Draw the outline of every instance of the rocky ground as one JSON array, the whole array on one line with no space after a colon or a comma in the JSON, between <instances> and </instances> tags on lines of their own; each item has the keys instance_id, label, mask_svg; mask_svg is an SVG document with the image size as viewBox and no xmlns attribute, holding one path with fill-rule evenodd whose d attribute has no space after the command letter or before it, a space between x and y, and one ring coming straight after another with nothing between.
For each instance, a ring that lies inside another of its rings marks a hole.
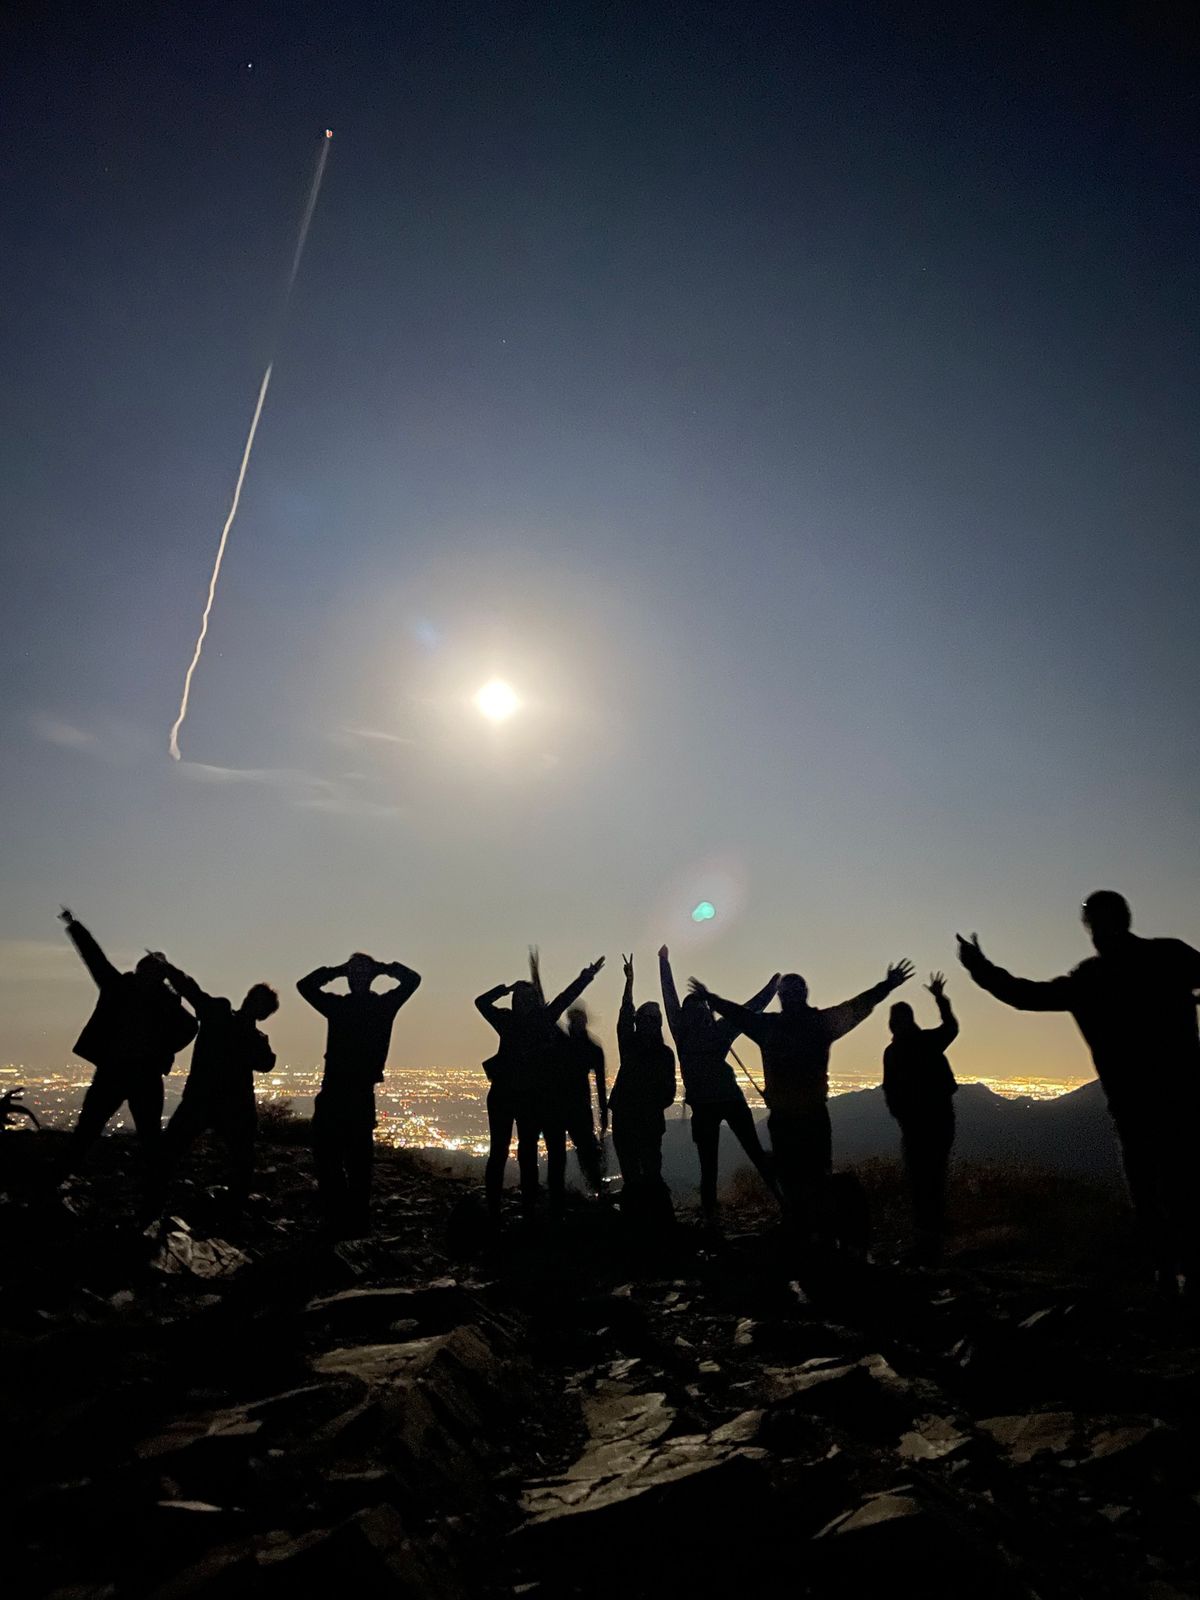
<instances>
[{"instance_id":1,"label":"rocky ground","mask_svg":"<svg viewBox=\"0 0 1200 1600\"><path fill-rule=\"evenodd\" d=\"M1137 1281L1112 1200L993 1174L966 1174L957 1195L968 1222L945 1271L916 1273L842 1258L817 1271L796 1260L752 1189L734 1200L719 1238L686 1216L670 1238L655 1240L607 1205L574 1205L562 1225L486 1235L474 1190L403 1155L380 1156L376 1229L369 1239L330 1245L318 1236L305 1149L296 1140L264 1144L260 1196L249 1221L224 1215L215 1158L201 1154L158 1237L145 1238L132 1222L131 1153L123 1138L107 1139L64 1205L22 1200L55 1149L54 1136L11 1134L0 1147L6 1571L14 1595L179 1597L327 1593L337 1585L356 1597L733 1593L767 1584L818 1597L908 1584L928 1595L1191 1595L1200 1593L1200 1331L1186 1312L1157 1305ZM895 1174L879 1166L865 1172L886 1256L896 1224ZM1049 1249L1075 1228L1084 1248Z\"/></svg>"}]
</instances>

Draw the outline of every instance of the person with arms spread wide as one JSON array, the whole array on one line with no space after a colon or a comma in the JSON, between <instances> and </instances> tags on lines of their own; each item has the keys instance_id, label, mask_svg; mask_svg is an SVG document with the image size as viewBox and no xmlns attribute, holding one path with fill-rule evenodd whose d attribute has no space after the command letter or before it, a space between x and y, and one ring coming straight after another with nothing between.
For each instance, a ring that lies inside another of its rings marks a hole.
<instances>
[{"instance_id":1,"label":"person with arms spread wide","mask_svg":"<svg viewBox=\"0 0 1200 1600\"><path fill-rule=\"evenodd\" d=\"M1196 1141L1200 1118L1200 1032L1197 1021L1197 994L1200 989L1200 951L1176 938L1143 938L1133 933L1129 903L1118 892L1101 889L1083 902L1082 917L1096 952L1063 976L1043 981L1017 977L986 958L976 935L958 936L960 960L976 983L1004 1003L1021 1010L1070 1012L1089 1047L1120 1143L1127 1182L1140 1233L1162 1293L1175 1295L1182 1273L1191 1297L1200 1292L1200 1187L1196 1175Z\"/></svg>"},{"instance_id":2,"label":"person with arms spread wide","mask_svg":"<svg viewBox=\"0 0 1200 1600\"><path fill-rule=\"evenodd\" d=\"M779 1012L759 1012L714 995L693 978L691 990L706 998L716 1014L733 1022L760 1047L775 1171L791 1222L806 1243L818 1242L827 1230L826 1203L832 1164L832 1137L827 1104L829 1056L832 1044L863 1022L880 1002L912 975L912 964L903 960L890 967L883 981L840 1005L818 1010L810 1004L807 981L797 973L784 974L778 984Z\"/></svg>"}]
</instances>

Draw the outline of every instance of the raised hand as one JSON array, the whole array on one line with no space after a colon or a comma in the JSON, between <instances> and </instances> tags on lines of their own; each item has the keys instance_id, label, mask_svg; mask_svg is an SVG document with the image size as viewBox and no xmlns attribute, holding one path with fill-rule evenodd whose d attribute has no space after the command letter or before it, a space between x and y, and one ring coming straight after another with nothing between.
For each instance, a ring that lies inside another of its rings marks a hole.
<instances>
[{"instance_id":1,"label":"raised hand","mask_svg":"<svg viewBox=\"0 0 1200 1600\"><path fill-rule=\"evenodd\" d=\"M974 964L986 959L981 949L977 932L965 937L960 934L955 934L958 942L958 956L961 963L969 969Z\"/></svg>"},{"instance_id":2,"label":"raised hand","mask_svg":"<svg viewBox=\"0 0 1200 1600\"><path fill-rule=\"evenodd\" d=\"M74 914L64 904L58 914L58 919L68 926L75 921Z\"/></svg>"},{"instance_id":3,"label":"raised hand","mask_svg":"<svg viewBox=\"0 0 1200 1600\"><path fill-rule=\"evenodd\" d=\"M658 957L660 961L665 961L669 959L669 950L667 945L663 944L658 951Z\"/></svg>"},{"instance_id":4,"label":"raised hand","mask_svg":"<svg viewBox=\"0 0 1200 1600\"><path fill-rule=\"evenodd\" d=\"M946 984L944 972L938 971L931 974L929 983L925 986L930 994L937 1000L944 997Z\"/></svg>"},{"instance_id":5,"label":"raised hand","mask_svg":"<svg viewBox=\"0 0 1200 1600\"><path fill-rule=\"evenodd\" d=\"M633 957L632 953L628 956L622 956L623 968L623 974L627 981L632 981L634 976Z\"/></svg>"},{"instance_id":6,"label":"raised hand","mask_svg":"<svg viewBox=\"0 0 1200 1600\"><path fill-rule=\"evenodd\" d=\"M900 987L913 976L915 970L912 963L905 957L889 967L887 973L887 981L892 988Z\"/></svg>"},{"instance_id":7,"label":"raised hand","mask_svg":"<svg viewBox=\"0 0 1200 1600\"><path fill-rule=\"evenodd\" d=\"M588 966L583 970L593 977L604 967L606 958L603 956L597 958Z\"/></svg>"},{"instance_id":8,"label":"raised hand","mask_svg":"<svg viewBox=\"0 0 1200 1600\"><path fill-rule=\"evenodd\" d=\"M695 977L690 977L688 981L689 992L703 998L707 999L710 993L709 989L702 981Z\"/></svg>"}]
</instances>

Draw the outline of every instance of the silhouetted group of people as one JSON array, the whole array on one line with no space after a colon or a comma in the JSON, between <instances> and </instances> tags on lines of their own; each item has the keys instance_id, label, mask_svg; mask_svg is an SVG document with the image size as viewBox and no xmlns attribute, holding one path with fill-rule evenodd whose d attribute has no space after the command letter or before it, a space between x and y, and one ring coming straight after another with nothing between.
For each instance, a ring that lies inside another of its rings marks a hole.
<instances>
[{"instance_id":1,"label":"silhouetted group of people","mask_svg":"<svg viewBox=\"0 0 1200 1600\"><path fill-rule=\"evenodd\" d=\"M496 1052L485 1062L490 1147L484 1176L488 1211L498 1219L514 1129L523 1210L531 1215L539 1200L538 1145L545 1143L549 1209L563 1208L569 1141L587 1188L601 1192L608 1127L622 1179L621 1210L643 1223L668 1222L673 1210L661 1173L665 1115L677 1095L676 1056L698 1161L701 1207L707 1219L717 1212L719 1129L727 1124L803 1244L829 1242L836 1232L830 1209L833 1154L828 1102L830 1049L914 974L906 959L891 965L881 981L838 1006L815 1008L803 976L777 973L744 1004L721 997L695 978L681 1001L665 945L658 953L662 1001L635 1003L633 956L623 958L624 984L617 1024L618 1072L609 1092L603 1048L590 1034L580 999L605 963L600 957L548 1001L536 951L530 951L530 977L489 989L474 1004L498 1036ZM975 936L958 938L960 960L979 987L1017 1009L1069 1011L1089 1045L1119 1138L1138 1227L1164 1289L1196 1272L1200 1218L1190 1152L1200 1111L1199 952L1180 940L1138 938L1124 897L1100 890L1082 908L1096 953L1065 976L1042 982L1017 977L987 960ZM127 1103L146 1158L146 1210L161 1209L171 1175L198 1134L213 1130L228 1147L234 1198L245 1200L254 1174L255 1075L270 1071L276 1059L261 1026L278 1008L278 996L266 983L252 986L239 1006L208 993L160 953L148 952L131 972L119 972L72 913L62 918L100 993L75 1050L96 1069L68 1145L67 1165L73 1169L119 1107ZM298 982L299 993L328 1022L324 1070L312 1123L314 1165L325 1219L342 1236L367 1231L376 1118L375 1087L383 1079L395 1016L422 981L413 969L356 953L341 967L319 968ZM907 1002L893 1004L882 1068L885 1103L898 1124L915 1228L910 1260L933 1264L941 1251L956 1085L946 1054L959 1032L942 973L927 985L940 1015L936 1027L921 1028ZM766 1150L729 1058L743 1034L760 1048L770 1150ZM194 1037L193 1061L180 1103L163 1131L163 1076ZM342 978L346 994L328 990Z\"/></svg>"},{"instance_id":2,"label":"silhouetted group of people","mask_svg":"<svg viewBox=\"0 0 1200 1600\"><path fill-rule=\"evenodd\" d=\"M253 984L240 1005L209 994L160 952L146 952L132 972L120 973L74 914L65 908L61 919L99 989L97 1004L74 1050L95 1069L67 1148L65 1170L74 1171L120 1105L128 1103L145 1162L143 1213L147 1221L162 1211L171 1177L196 1137L211 1131L223 1141L229 1157L232 1201L243 1205L251 1192L257 1119L254 1077L272 1070L277 1058L260 1026L279 1009L278 993L266 983ZM329 1227L342 1236L362 1235L368 1229L376 1118L375 1087L384 1075L395 1015L420 984L420 976L400 963L385 964L357 952L341 967L317 969L298 982L298 992L328 1023L322 1086L315 1099L312 1126L313 1158L322 1210ZM180 1102L163 1130L164 1080L176 1057L194 1038L195 1048ZM395 980L392 988L377 994L371 986L380 976ZM327 986L341 977L347 981L346 995L328 993Z\"/></svg>"}]
</instances>

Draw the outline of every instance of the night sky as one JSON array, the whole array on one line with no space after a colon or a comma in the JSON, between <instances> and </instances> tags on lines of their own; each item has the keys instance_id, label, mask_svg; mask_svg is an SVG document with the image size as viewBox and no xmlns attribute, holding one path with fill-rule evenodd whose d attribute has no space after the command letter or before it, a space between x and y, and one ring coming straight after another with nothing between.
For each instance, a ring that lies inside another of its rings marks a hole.
<instances>
[{"instance_id":1,"label":"night sky","mask_svg":"<svg viewBox=\"0 0 1200 1600\"><path fill-rule=\"evenodd\" d=\"M217 993L269 978L285 992L273 1030L283 1060L314 1062L322 1025L291 990L296 976L360 947L426 974L397 1027L392 1064L469 1065L494 1048L471 997L519 974L535 940L552 984L604 951L610 964L592 992L602 1027L615 1017L622 949L635 948L647 997L660 941L722 992L750 992L777 967L806 973L817 1004L845 999L901 956L949 970L964 1022L958 1075L1087 1071L1070 1020L1010 1014L973 990L952 959L956 927L1016 969L1050 976L1088 953L1077 904L1095 886L1126 892L1139 930L1197 939L1198 439L1198 59L1180 6L798 5L226 5L44 9L35 28L5 33L0 462L3 860L0 866L0 1057L48 1068L64 1063L91 997L53 917L64 899L120 957L158 945ZM336 133L182 739L183 763L166 745L322 129ZM499 674L525 703L503 728L483 723L470 696ZM843 1072L879 1061L882 1014L836 1053ZM701 929L688 914L705 897L718 915Z\"/></svg>"}]
</instances>

